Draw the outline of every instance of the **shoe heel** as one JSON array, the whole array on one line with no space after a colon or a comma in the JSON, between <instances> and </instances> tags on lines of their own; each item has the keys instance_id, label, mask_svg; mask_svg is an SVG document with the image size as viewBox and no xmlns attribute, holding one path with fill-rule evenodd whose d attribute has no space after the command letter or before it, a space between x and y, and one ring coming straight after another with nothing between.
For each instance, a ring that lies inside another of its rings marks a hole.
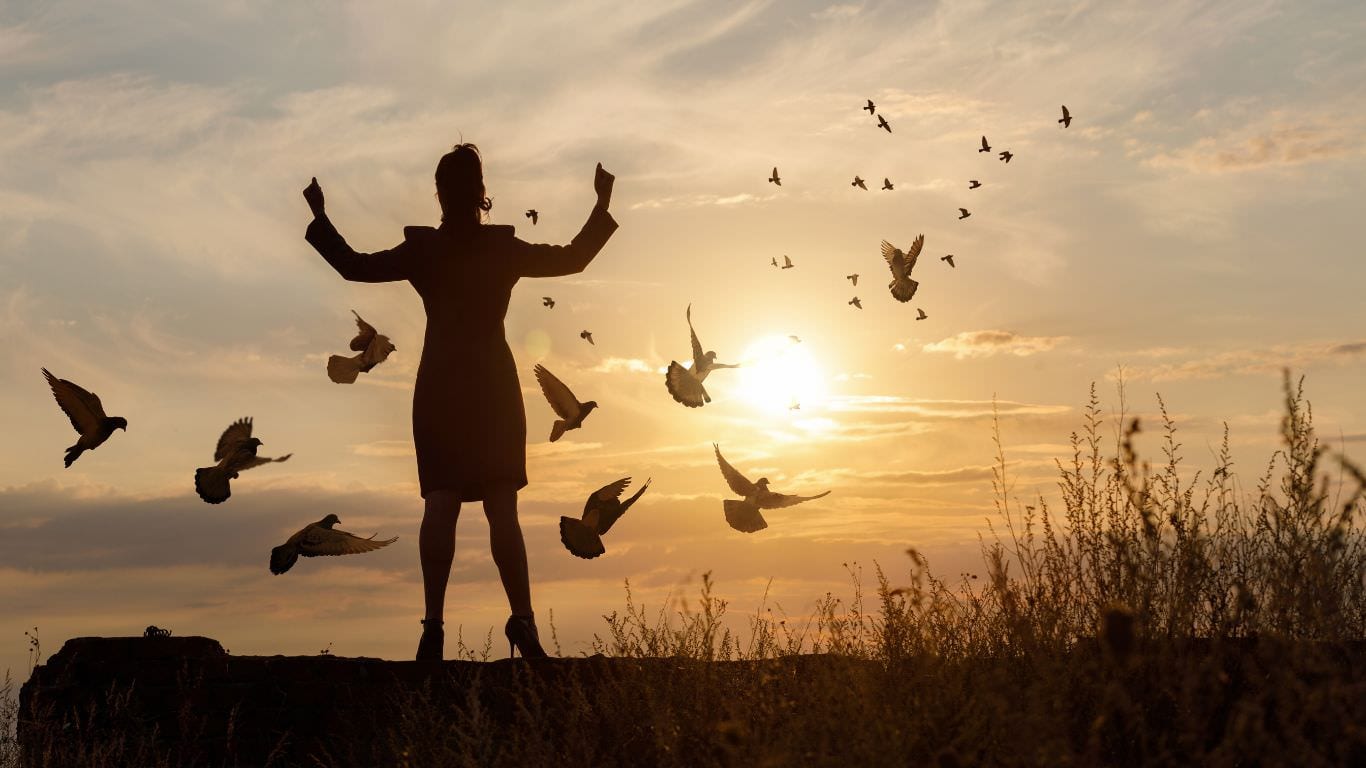
<instances>
[{"instance_id":1,"label":"shoe heel","mask_svg":"<svg viewBox=\"0 0 1366 768\"><path fill-rule=\"evenodd\" d=\"M515 658L515 650L516 646L514 642L510 640L509 660Z\"/></svg>"}]
</instances>

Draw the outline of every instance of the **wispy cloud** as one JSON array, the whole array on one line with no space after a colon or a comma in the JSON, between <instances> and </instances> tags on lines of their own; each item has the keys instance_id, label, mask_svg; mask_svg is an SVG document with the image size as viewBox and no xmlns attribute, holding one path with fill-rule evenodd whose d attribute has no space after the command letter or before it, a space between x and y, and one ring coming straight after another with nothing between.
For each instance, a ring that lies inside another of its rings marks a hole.
<instances>
[{"instance_id":1,"label":"wispy cloud","mask_svg":"<svg viewBox=\"0 0 1366 768\"><path fill-rule=\"evenodd\" d=\"M1358 363L1366 359L1366 342L1352 342L1326 343L1315 343L1229 350L1211 353L1188 359L1122 368L1124 378L1140 378L1155 381L1171 381L1191 379L1213 379L1236 375L1278 374L1283 369L1302 369L1323 364L1338 365ZM1109 378L1115 378L1120 374L1112 371Z\"/></svg>"},{"instance_id":2,"label":"wispy cloud","mask_svg":"<svg viewBox=\"0 0 1366 768\"><path fill-rule=\"evenodd\" d=\"M1148 162L1157 168L1177 168L1194 172L1215 173L1246 171L1277 167L1285 167L1366 154L1362 138L1366 128L1361 123L1349 119L1349 123L1280 125L1259 128L1249 136L1247 129L1234 129L1225 135L1201 138L1188 146L1156 154Z\"/></svg>"},{"instance_id":3,"label":"wispy cloud","mask_svg":"<svg viewBox=\"0 0 1366 768\"><path fill-rule=\"evenodd\" d=\"M937 342L925 344L922 348L924 352L953 354L956 359L987 357L1000 354L1024 357L1048 351L1067 341L1069 336L1023 336L1011 331L995 330L965 331Z\"/></svg>"}]
</instances>

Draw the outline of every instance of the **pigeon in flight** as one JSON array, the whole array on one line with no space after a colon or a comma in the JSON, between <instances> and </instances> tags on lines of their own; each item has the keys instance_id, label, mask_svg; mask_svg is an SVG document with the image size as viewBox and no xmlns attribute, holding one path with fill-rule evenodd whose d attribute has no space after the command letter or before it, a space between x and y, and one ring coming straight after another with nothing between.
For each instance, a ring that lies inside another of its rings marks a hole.
<instances>
[{"instance_id":1,"label":"pigeon in flight","mask_svg":"<svg viewBox=\"0 0 1366 768\"><path fill-rule=\"evenodd\" d=\"M618 519L636 502L650 485L650 478L630 497L623 502L619 498L631 481L629 476L601 488L589 496L580 519L560 516L560 535L562 543L571 554L584 559L593 559L606 552L600 536L607 533Z\"/></svg>"},{"instance_id":2,"label":"pigeon in flight","mask_svg":"<svg viewBox=\"0 0 1366 768\"><path fill-rule=\"evenodd\" d=\"M960 220L968 218L971 214L967 209L959 207L961 208L957 209L960 211L960 216L957 218Z\"/></svg>"},{"instance_id":3,"label":"pigeon in flight","mask_svg":"<svg viewBox=\"0 0 1366 768\"><path fill-rule=\"evenodd\" d=\"M970 180L969 185L969 189L974 189L978 188L982 186L979 180Z\"/></svg>"},{"instance_id":4,"label":"pigeon in flight","mask_svg":"<svg viewBox=\"0 0 1366 768\"><path fill-rule=\"evenodd\" d=\"M1013 157L1013 154L1008 150L1007 150L1000 153L999 154L1001 160L1008 164Z\"/></svg>"},{"instance_id":5,"label":"pigeon in flight","mask_svg":"<svg viewBox=\"0 0 1366 768\"><path fill-rule=\"evenodd\" d=\"M1057 122L1065 128L1069 127L1072 119L1069 111L1065 104L1061 106L1062 116Z\"/></svg>"},{"instance_id":6,"label":"pigeon in flight","mask_svg":"<svg viewBox=\"0 0 1366 768\"><path fill-rule=\"evenodd\" d=\"M544 307L549 308L553 308L555 305L555 301L550 297L547 296L542 298L542 302Z\"/></svg>"},{"instance_id":7,"label":"pigeon in flight","mask_svg":"<svg viewBox=\"0 0 1366 768\"><path fill-rule=\"evenodd\" d=\"M685 367L676 361L671 361L665 375L667 390L676 402L691 408L697 408L712 401L703 384L711 371L722 368L735 368L739 365L715 363L716 353L712 351L704 351L692 326L689 305L686 314L690 331L693 361L690 368Z\"/></svg>"},{"instance_id":8,"label":"pigeon in flight","mask_svg":"<svg viewBox=\"0 0 1366 768\"><path fill-rule=\"evenodd\" d=\"M107 417L98 396L67 380L57 378L44 367L42 372L59 406L66 415L79 436L75 444L66 449L64 463L67 468L86 450L93 450L105 442L115 429L127 430L127 420L122 417Z\"/></svg>"},{"instance_id":9,"label":"pigeon in flight","mask_svg":"<svg viewBox=\"0 0 1366 768\"><path fill-rule=\"evenodd\" d=\"M856 175L852 181L851 186L855 186L862 189L867 190L867 188L863 179Z\"/></svg>"},{"instance_id":10,"label":"pigeon in flight","mask_svg":"<svg viewBox=\"0 0 1366 768\"><path fill-rule=\"evenodd\" d=\"M884 177L884 181L883 185L881 189L885 191L889 191L894 189L893 185L888 178Z\"/></svg>"},{"instance_id":11,"label":"pigeon in flight","mask_svg":"<svg viewBox=\"0 0 1366 768\"><path fill-rule=\"evenodd\" d=\"M533 226L538 223L538 219L539 213L534 209L528 209L525 213L525 217L532 219Z\"/></svg>"},{"instance_id":12,"label":"pigeon in flight","mask_svg":"<svg viewBox=\"0 0 1366 768\"><path fill-rule=\"evenodd\" d=\"M917 308L918 315L916 318L917 321L927 319L928 315L921 308Z\"/></svg>"},{"instance_id":13,"label":"pigeon in flight","mask_svg":"<svg viewBox=\"0 0 1366 768\"><path fill-rule=\"evenodd\" d=\"M790 403L787 410L799 410L801 406L799 402L794 398Z\"/></svg>"},{"instance_id":14,"label":"pigeon in flight","mask_svg":"<svg viewBox=\"0 0 1366 768\"><path fill-rule=\"evenodd\" d=\"M253 422L251 417L245 417L232 423L220 436L214 454L216 465L197 469L195 476L196 491L205 502L212 504L222 503L230 497L230 480L238 477L240 472L268 463L287 461L293 454L287 454L278 458L258 457L257 450L263 442L252 436Z\"/></svg>"},{"instance_id":15,"label":"pigeon in flight","mask_svg":"<svg viewBox=\"0 0 1366 768\"><path fill-rule=\"evenodd\" d=\"M583 330L580 334L581 338L586 340L591 345L595 345L591 332L587 330Z\"/></svg>"},{"instance_id":16,"label":"pigeon in flight","mask_svg":"<svg viewBox=\"0 0 1366 768\"><path fill-rule=\"evenodd\" d=\"M857 273L851 274L845 277L850 280L853 286L857 285L859 275Z\"/></svg>"},{"instance_id":17,"label":"pigeon in flight","mask_svg":"<svg viewBox=\"0 0 1366 768\"><path fill-rule=\"evenodd\" d=\"M780 269L790 269L794 267L794 265L790 258L786 254L784 257L784 263Z\"/></svg>"},{"instance_id":18,"label":"pigeon in flight","mask_svg":"<svg viewBox=\"0 0 1366 768\"><path fill-rule=\"evenodd\" d=\"M736 530L747 533L757 532L768 526L759 510L784 508L826 496L830 491L808 497L780 494L770 490L767 477L752 483L727 462L719 451L719 445L713 444L721 472L731 490L743 498L739 500L726 499L723 504L727 522Z\"/></svg>"},{"instance_id":19,"label":"pigeon in flight","mask_svg":"<svg viewBox=\"0 0 1366 768\"><path fill-rule=\"evenodd\" d=\"M778 267L779 265L776 259L776 257L775 257L771 259L771 265L774 267Z\"/></svg>"},{"instance_id":20,"label":"pigeon in flight","mask_svg":"<svg viewBox=\"0 0 1366 768\"><path fill-rule=\"evenodd\" d=\"M859 297L855 296L847 303L861 310L863 308Z\"/></svg>"},{"instance_id":21,"label":"pigeon in flight","mask_svg":"<svg viewBox=\"0 0 1366 768\"><path fill-rule=\"evenodd\" d=\"M981 146L978 151L979 153L984 152L989 154L992 150L985 136L981 136Z\"/></svg>"},{"instance_id":22,"label":"pigeon in flight","mask_svg":"<svg viewBox=\"0 0 1366 768\"><path fill-rule=\"evenodd\" d=\"M374 537L364 538L334 528L340 521L337 515L328 513L322 520L309 524L294 534L283 544L272 549L270 560L270 571L276 575L283 574L293 566L300 555L307 557L355 554L377 550L396 541L397 537L376 541Z\"/></svg>"},{"instance_id":23,"label":"pigeon in flight","mask_svg":"<svg viewBox=\"0 0 1366 768\"><path fill-rule=\"evenodd\" d=\"M861 109L868 111L872 116L875 112L876 107L873 101L870 98L867 102L866 106Z\"/></svg>"},{"instance_id":24,"label":"pigeon in flight","mask_svg":"<svg viewBox=\"0 0 1366 768\"><path fill-rule=\"evenodd\" d=\"M368 372L385 360L396 348L388 337L377 333L376 329L365 321L353 309L359 333L350 341L349 348L359 353L351 357L333 355L329 357L327 367L328 376L334 383L347 384L354 383L360 373Z\"/></svg>"},{"instance_id":25,"label":"pigeon in flight","mask_svg":"<svg viewBox=\"0 0 1366 768\"><path fill-rule=\"evenodd\" d=\"M893 279L888 285L894 298L903 303L912 300L919 283L910 277L924 243L924 234L919 234L907 252L903 252L884 240L881 245L882 254L892 273Z\"/></svg>"},{"instance_id":26,"label":"pigeon in flight","mask_svg":"<svg viewBox=\"0 0 1366 768\"><path fill-rule=\"evenodd\" d=\"M789 335L789 338L792 342L797 343L801 343L801 339L798 336L794 335Z\"/></svg>"},{"instance_id":27,"label":"pigeon in flight","mask_svg":"<svg viewBox=\"0 0 1366 768\"><path fill-rule=\"evenodd\" d=\"M773 183L778 186L781 186L781 180L779 176L776 166L773 169L771 177L768 180L768 182Z\"/></svg>"},{"instance_id":28,"label":"pigeon in flight","mask_svg":"<svg viewBox=\"0 0 1366 768\"><path fill-rule=\"evenodd\" d=\"M535 376L543 393L552 409L559 418L554 422L549 438L549 442L555 442L567 431L579 428L590 412L599 405L594 401L579 402L570 389L544 367L538 364L534 367Z\"/></svg>"},{"instance_id":29,"label":"pigeon in flight","mask_svg":"<svg viewBox=\"0 0 1366 768\"><path fill-rule=\"evenodd\" d=\"M941 257L941 261L947 262L951 268L956 268L953 254L949 254Z\"/></svg>"},{"instance_id":30,"label":"pigeon in flight","mask_svg":"<svg viewBox=\"0 0 1366 768\"><path fill-rule=\"evenodd\" d=\"M889 133L893 132L889 124L882 115L878 115L878 127L885 129Z\"/></svg>"}]
</instances>

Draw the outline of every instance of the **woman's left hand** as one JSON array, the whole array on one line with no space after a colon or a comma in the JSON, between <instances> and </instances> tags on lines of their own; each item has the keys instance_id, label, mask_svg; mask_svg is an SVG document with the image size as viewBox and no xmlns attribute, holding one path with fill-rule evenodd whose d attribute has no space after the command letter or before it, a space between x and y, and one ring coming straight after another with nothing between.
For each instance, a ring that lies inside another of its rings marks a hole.
<instances>
[{"instance_id":1,"label":"woman's left hand","mask_svg":"<svg viewBox=\"0 0 1366 768\"><path fill-rule=\"evenodd\" d=\"M597 163L594 182L594 187L597 194L597 207L606 210L609 205L615 176L604 169L601 163Z\"/></svg>"}]
</instances>

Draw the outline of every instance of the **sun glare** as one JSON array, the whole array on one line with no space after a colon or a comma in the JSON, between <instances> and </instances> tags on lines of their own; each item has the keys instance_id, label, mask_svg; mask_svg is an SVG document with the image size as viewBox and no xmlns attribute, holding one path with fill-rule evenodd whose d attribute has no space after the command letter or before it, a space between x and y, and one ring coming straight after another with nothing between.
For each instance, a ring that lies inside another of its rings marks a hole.
<instances>
[{"instance_id":1,"label":"sun glare","mask_svg":"<svg viewBox=\"0 0 1366 768\"><path fill-rule=\"evenodd\" d=\"M756 340L744 352L739 370L740 390L744 398L759 409L772 413L790 412L795 416L823 403L826 397L825 375L806 345L785 336L770 336Z\"/></svg>"}]
</instances>

